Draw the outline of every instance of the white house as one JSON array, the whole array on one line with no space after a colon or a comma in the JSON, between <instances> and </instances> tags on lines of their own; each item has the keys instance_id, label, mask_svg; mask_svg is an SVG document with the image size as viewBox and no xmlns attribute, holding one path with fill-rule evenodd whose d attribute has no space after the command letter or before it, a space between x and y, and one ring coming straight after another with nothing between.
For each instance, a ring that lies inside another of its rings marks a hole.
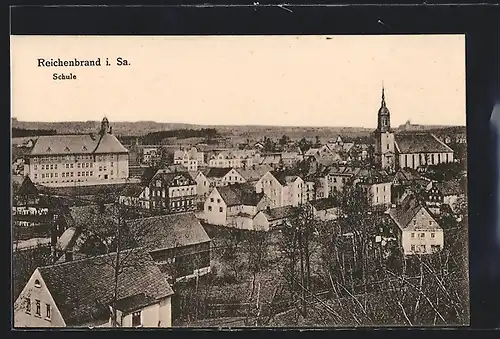
<instances>
[{"instance_id":1,"label":"white house","mask_svg":"<svg viewBox=\"0 0 500 339\"><path fill-rule=\"evenodd\" d=\"M404 255L427 254L434 253L441 250L444 246L444 231L426 208L421 204L417 200L413 195L407 195L399 207L389 209L389 214L396 225L396 232L397 238L402 248Z\"/></svg>"},{"instance_id":2,"label":"white house","mask_svg":"<svg viewBox=\"0 0 500 339\"><path fill-rule=\"evenodd\" d=\"M204 152L200 152L196 147L192 147L191 149L187 150L178 150L174 152L174 164L181 164L185 167L190 171L197 171L199 167L204 166L205 161L205 157Z\"/></svg>"},{"instance_id":3,"label":"white house","mask_svg":"<svg viewBox=\"0 0 500 339\"><path fill-rule=\"evenodd\" d=\"M115 269L110 264L116 257L116 253L112 253L38 268L34 272L14 304L14 327L111 327L112 323ZM127 268L120 272L116 305L117 323L119 327L171 327L171 298L174 292L150 256L143 249L131 249L120 253L127 258Z\"/></svg>"},{"instance_id":4,"label":"white house","mask_svg":"<svg viewBox=\"0 0 500 339\"><path fill-rule=\"evenodd\" d=\"M233 168L225 167L227 168L208 168L203 171L204 176L208 179L209 183L209 188L225 186L225 185L237 183L245 183L246 181L244 177Z\"/></svg>"},{"instance_id":5,"label":"white house","mask_svg":"<svg viewBox=\"0 0 500 339\"><path fill-rule=\"evenodd\" d=\"M256 193L251 185L245 184L234 184L226 186L214 188L208 196L204 206L204 214L206 222L216 225L228 226L243 229L254 230L253 217L261 210L272 207L272 203L268 197L263 193Z\"/></svg>"},{"instance_id":6,"label":"white house","mask_svg":"<svg viewBox=\"0 0 500 339\"><path fill-rule=\"evenodd\" d=\"M300 204L305 202L305 192L304 181L299 177L295 175L288 175L284 172L267 172L255 185L255 190L258 194L262 192L268 196L276 207L289 206L297 206Z\"/></svg>"}]
</instances>

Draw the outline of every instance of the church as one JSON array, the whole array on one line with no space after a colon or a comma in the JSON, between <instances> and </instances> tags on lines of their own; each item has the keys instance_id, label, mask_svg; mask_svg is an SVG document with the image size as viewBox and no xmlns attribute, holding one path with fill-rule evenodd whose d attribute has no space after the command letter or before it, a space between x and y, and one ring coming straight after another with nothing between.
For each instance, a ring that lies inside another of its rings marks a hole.
<instances>
[{"instance_id":1,"label":"church","mask_svg":"<svg viewBox=\"0 0 500 339\"><path fill-rule=\"evenodd\" d=\"M400 168L409 168L416 169L421 166L434 165L442 163L449 163L454 161L454 150L437 138L434 134L427 132L395 133L390 124L390 112L386 104L385 97L385 91L382 87L382 95L381 106L378 112L378 119L377 128L373 134L375 141L375 162L378 167L389 172L393 172Z\"/></svg>"}]
</instances>

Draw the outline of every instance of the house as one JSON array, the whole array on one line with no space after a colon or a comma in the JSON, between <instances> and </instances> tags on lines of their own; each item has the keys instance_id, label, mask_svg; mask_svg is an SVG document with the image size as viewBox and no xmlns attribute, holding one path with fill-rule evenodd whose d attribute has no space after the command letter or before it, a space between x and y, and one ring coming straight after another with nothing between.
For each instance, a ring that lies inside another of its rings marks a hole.
<instances>
[{"instance_id":1,"label":"house","mask_svg":"<svg viewBox=\"0 0 500 339\"><path fill-rule=\"evenodd\" d=\"M121 217L120 240L119 244L121 249L129 249L137 247L135 240L131 235L126 225L126 220L144 215L133 210L127 209L118 209L116 205L110 204L99 205L95 204L90 205L72 206L67 208L61 216L60 224L64 231L57 241L55 254L58 263L92 256L98 254L104 254L116 248L117 242L117 230L116 226L120 223L119 217Z\"/></svg>"},{"instance_id":2,"label":"house","mask_svg":"<svg viewBox=\"0 0 500 339\"><path fill-rule=\"evenodd\" d=\"M161 146L153 145L141 145L142 152L141 157L141 163L147 165L152 166L160 162L161 156Z\"/></svg>"},{"instance_id":3,"label":"house","mask_svg":"<svg viewBox=\"0 0 500 339\"><path fill-rule=\"evenodd\" d=\"M311 205L314 218L322 221L338 219L337 218L339 215L339 209L340 207L339 202L334 199L330 198L319 199L310 201L309 204Z\"/></svg>"},{"instance_id":4,"label":"house","mask_svg":"<svg viewBox=\"0 0 500 339\"><path fill-rule=\"evenodd\" d=\"M187 171L183 172L170 172L159 170L153 177L145 189L144 194L144 198L146 201L147 208L168 213L173 213L191 211L196 210L197 188L197 183L192 178Z\"/></svg>"},{"instance_id":5,"label":"house","mask_svg":"<svg viewBox=\"0 0 500 339\"><path fill-rule=\"evenodd\" d=\"M27 175L18 190L15 193L12 200L12 231L14 246L16 250L26 246L30 240L35 239L48 243L53 247L65 229L60 222L61 217L68 207L63 198L44 194L32 182ZM71 202L75 204L83 202L75 200Z\"/></svg>"},{"instance_id":6,"label":"house","mask_svg":"<svg viewBox=\"0 0 500 339\"><path fill-rule=\"evenodd\" d=\"M269 231L275 229L280 226L286 221L293 217L296 212L296 208L291 206L283 206L285 207L268 208L264 210L260 211L254 216L253 221L254 229L259 230L265 231Z\"/></svg>"},{"instance_id":7,"label":"house","mask_svg":"<svg viewBox=\"0 0 500 339\"><path fill-rule=\"evenodd\" d=\"M426 194L427 192L425 201L430 211L436 215L440 214L441 208L444 205L448 206L451 210L452 213L456 213L456 210L458 198L465 195L465 183L455 179L442 182L433 182L427 187Z\"/></svg>"},{"instance_id":8,"label":"house","mask_svg":"<svg viewBox=\"0 0 500 339\"><path fill-rule=\"evenodd\" d=\"M236 169L227 167L225 168L214 168L210 167L203 171L204 176L208 179L209 184L209 188L225 186L225 185L237 183L242 183L246 182L242 175L237 172Z\"/></svg>"},{"instance_id":9,"label":"house","mask_svg":"<svg viewBox=\"0 0 500 339\"><path fill-rule=\"evenodd\" d=\"M101 128L98 134L61 135L39 136L29 154L25 156L24 174L29 176L33 182L47 186L64 187L71 187L83 185L91 185L124 183L128 177L129 166L128 151L112 133L108 120L104 118L101 123Z\"/></svg>"},{"instance_id":10,"label":"house","mask_svg":"<svg viewBox=\"0 0 500 339\"><path fill-rule=\"evenodd\" d=\"M312 177L308 177L304 179L304 186L303 184L304 190L303 195L303 199L305 202L310 201L317 199L316 192L316 179Z\"/></svg>"},{"instance_id":11,"label":"house","mask_svg":"<svg viewBox=\"0 0 500 339\"><path fill-rule=\"evenodd\" d=\"M284 166L284 164L282 161L281 155L277 153L273 153L275 154L267 154L261 155L258 163L262 166L268 166L272 168L273 169L277 169L282 166Z\"/></svg>"},{"instance_id":12,"label":"house","mask_svg":"<svg viewBox=\"0 0 500 339\"><path fill-rule=\"evenodd\" d=\"M196 172L190 172L191 177L196 181L197 189L196 188L197 196L197 200L198 202L202 201L206 201L205 200L209 193L211 188L210 186L210 182L206 176L205 175L203 171L199 170Z\"/></svg>"},{"instance_id":13,"label":"house","mask_svg":"<svg viewBox=\"0 0 500 339\"><path fill-rule=\"evenodd\" d=\"M253 228L253 218L259 211L273 206L271 200L262 192L256 193L253 186L246 184L235 184L214 188L208 196L204 206L204 214L206 222L216 225L220 225L252 230Z\"/></svg>"},{"instance_id":14,"label":"house","mask_svg":"<svg viewBox=\"0 0 500 339\"><path fill-rule=\"evenodd\" d=\"M265 174L255 185L255 190L258 194L262 192L269 197L275 207L279 207L291 205L292 206L297 206L305 201L304 194L305 189L303 180L299 176L288 174L285 172L272 171Z\"/></svg>"},{"instance_id":15,"label":"house","mask_svg":"<svg viewBox=\"0 0 500 339\"><path fill-rule=\"evenodd\" d=\"M211 240L198 220L194 213L190 212L167 215L155 216L151 217L131 220L128 223L131 233L138 244L146 249L159 267L165 277L177 281L204 275L210 272L210 244Z\"/></svg>"},{"instance_id":16,"label":"house","mask_svg":"<svg viewBox=\"0 0 500 339\"><path fill-rule=\"evenodd\" d=\"M149 208L149 202L146 198L146 188L143 184L139 183L130 183L125 186L123 190L119 194L119 203L127 206L131 206L145 209Z\"/></svg>"},{"instance_id":17,"label":"house","mask_svg":"<svg viewBox=\"0 0 500 339\"><path fill-rule=\"evenodd\" d=\"M391 194L392 196L391 201L395 204L399 204L403 196L404 192L408 189L410 189L416 192L419 191L424 191L430 188L431 180L427 178L422 175L416 170L409 168L400 168L394 175L392 181Z\"/></svg>"},{"instance_id":18,"label":"house","mask_svg":"<svg viewBox=\"0 0 500 339\"><path fill-rule=\"evenodd\" d=\"M410 194L403 201L400 205L389 210L389 214L396 226L396 233L397 239L403 251L403 255L425 254L434 253L441 250L444 246L444 234L443 230L426 207L419 202L414 195Z\"/></svg>"},{"instance_id":19,"label":"house","mask_svg":"<svg viewBox=\"0 0 500 339\"><path fill-rule=\"evenodd\" d=\"M370 168L363 168L356 174L354 183L361 186L367 194L369 205L374 206L387 207L391 205L391 191L392 179L386 171Z\"/></svg>"},{"instance_id":20,"label":"house","mask_svg":"<svg viewBox=\"0 0 500 339\"><path fill-rule=\"evenodd\" d=\"M272 171L273 169L271 166L267 165L254 165L248 168L239 168L235 170L244 178L247 183L255 183L259 180L268 172Z\"/></svg>"},{"instance_id":21,"label":"house","mask_svg":"<svg viewBox=\"0 0 500 339\"><path fill-rule=\"evenodd\" d=\"M252 166L255 153L255 150L226 150L224 151L216 152L208 157L208 166L211 167L225 168L230 167L235 168Z\"/></svg>"},{"instance_id":22,"label":"house","mask_svg":"<svg viewBox=\"0 0 500 339\"><path fill-rule=\"evenodd\" d=\"M115 269L111 264L116 259L117 253L106 254L37 268L14 303L14 328L31 327L111 327L115 311L117 327L172 327L171 305L172 289L148 253L139 248L121 252L123 260L123 269L118 277L117 299L114 303Z\"/></svg>"},{"instance_id":23,"label":"house","mask_svg":"<svg viewBox=\"0 0 500 339\"><path fill-rule=\"evenodd\" d=\"M178 150L174 152L174 164L181 164L185 167L190 171L197 171L199 167L204 166L205 162L205 157L204 152L200 152L196 147L192 147L191 149L187 150Z\"/></svg>"},{"instance_id":24,"label":"house","mask_svg":"<svg viewBox=\"0 0 500 339\"><path fill-rule=\"evenodd\" d=\"M386 105L384 88L382 88L382 97L381 106L378 112L378 123L377 128L373 134L375 141L375 160L379 168L392 172L399 168L410 167L408 168L416 169L421 166L434 165L441 163L449 163L454 161L454 151L447 145L432 133L420 132L406 132L395 134L390 123L390 112Z\"/></svg>"},{"instance_id":25,"label":"house","mask_svg":"<svg viewBox=\"0 0 500 339\"><path fill-rule=\"evenodd\" d=\"M329 195L336 192L342 192L347 184L347 186L353 181L355 177L361 170L361 169L357 167L343 166L330 166L327 174Z\"/></svg>"}]
</instances>

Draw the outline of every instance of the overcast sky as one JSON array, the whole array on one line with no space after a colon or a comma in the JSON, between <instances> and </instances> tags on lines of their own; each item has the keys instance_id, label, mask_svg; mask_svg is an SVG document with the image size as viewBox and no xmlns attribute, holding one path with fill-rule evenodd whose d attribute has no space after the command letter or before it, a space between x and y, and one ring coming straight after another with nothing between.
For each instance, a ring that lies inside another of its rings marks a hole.
<instances>
[{"instance_id":1,"label":"overcast sky","mask_svg":"<svg viewBox=\"0 0 500 339\"><path fill-rule=\"evenodd\" d=\"M24 121L75 121L100 120L106 115L111 122L150 120L161 122L225 125L344 126L374 127L381 97L381 88L384 83L392 125L396 126L408 120L416 124L465 125L465 37L461 35L395 36L299 36L155 37L55 37L11 36L12 96L12 116ZM57 68L37 67L37 58L85 59L108 58L113 61L120 56L129 60L132 65L89 68ZM77 80L52 81L53 72L77 75Z\"/></svg>"}]
</instances>

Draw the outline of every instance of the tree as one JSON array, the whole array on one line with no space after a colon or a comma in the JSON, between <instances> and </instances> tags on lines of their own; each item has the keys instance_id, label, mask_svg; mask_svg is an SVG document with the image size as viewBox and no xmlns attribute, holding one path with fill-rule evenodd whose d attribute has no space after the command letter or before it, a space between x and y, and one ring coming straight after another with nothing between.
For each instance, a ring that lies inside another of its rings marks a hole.
<instances>
[{"instance_id":1,"label":"tree","mask_svg":"<svg viewBox=\"0 0 500 339\"><path fill-rule=\"evenodd\" d=\"M305 318L307 315L307 303L308 293L311 289L311 264L310 260L312 251L312 239L315 228L315 222L312 210L309 205L302 205L294 209L292 214L283 224L280 229L282 237L280 244L282 256L282 274L287 282L289 291L301 305L301 313Z\"/></svg>"},{"instance_id":2,"label":"tree","mask_svg":"<svg viewBox=\"0 0 500 339\"><path fill-rule=\"evenodd\" d=\"M112 312L111 317L111 324L113 328L119 326L117 316L116 304L120 297L118 292L120 283L120 278L124 270L136 267L142 263L137 261L135 249L140 239L152 233L149 229L134 230L133 236L128 226L127 221L137 216L136 211L131 206L124 206L117 203L107 204L101 203L91 206L86 218L76 225L81 234L85 234L84 240L86 240L82 250L86 255L91 256L102 254L109 254L101 264L111 266L114 272L113 289L113 293L111 305Z\"/></svg>"},{"instance_id":3,"label":"tree","mask_svg":"<svg viewBox=\"0 0 500 339\"><path fill-rule=\"evenodd\" d=\"M320 147L321 145L321 141L319 136L315 136L315 140L314 147Z\"/></svg>"},{"instance_id":4,"label":"tree","mask_svg":"<svg viewBox=\"0 0 500 339\"><path fill-rule=\"evenodd\" d=\"M287 145L290 141L290 137L286 135L284 135L280 138L279 142L279 145L283 147Z\"/></svg>"},{"instance_id":5,"label":"tree","mask_svg":"<svg viewBox=\"0 0 500 339\"><path fill-rule=\"evenodd\" d=\"M265 137L264 138L264 145L263 150L266 152L274 152L276 148L276 144L275 143L271 138Z\"/></svg>"}]
</instances>

